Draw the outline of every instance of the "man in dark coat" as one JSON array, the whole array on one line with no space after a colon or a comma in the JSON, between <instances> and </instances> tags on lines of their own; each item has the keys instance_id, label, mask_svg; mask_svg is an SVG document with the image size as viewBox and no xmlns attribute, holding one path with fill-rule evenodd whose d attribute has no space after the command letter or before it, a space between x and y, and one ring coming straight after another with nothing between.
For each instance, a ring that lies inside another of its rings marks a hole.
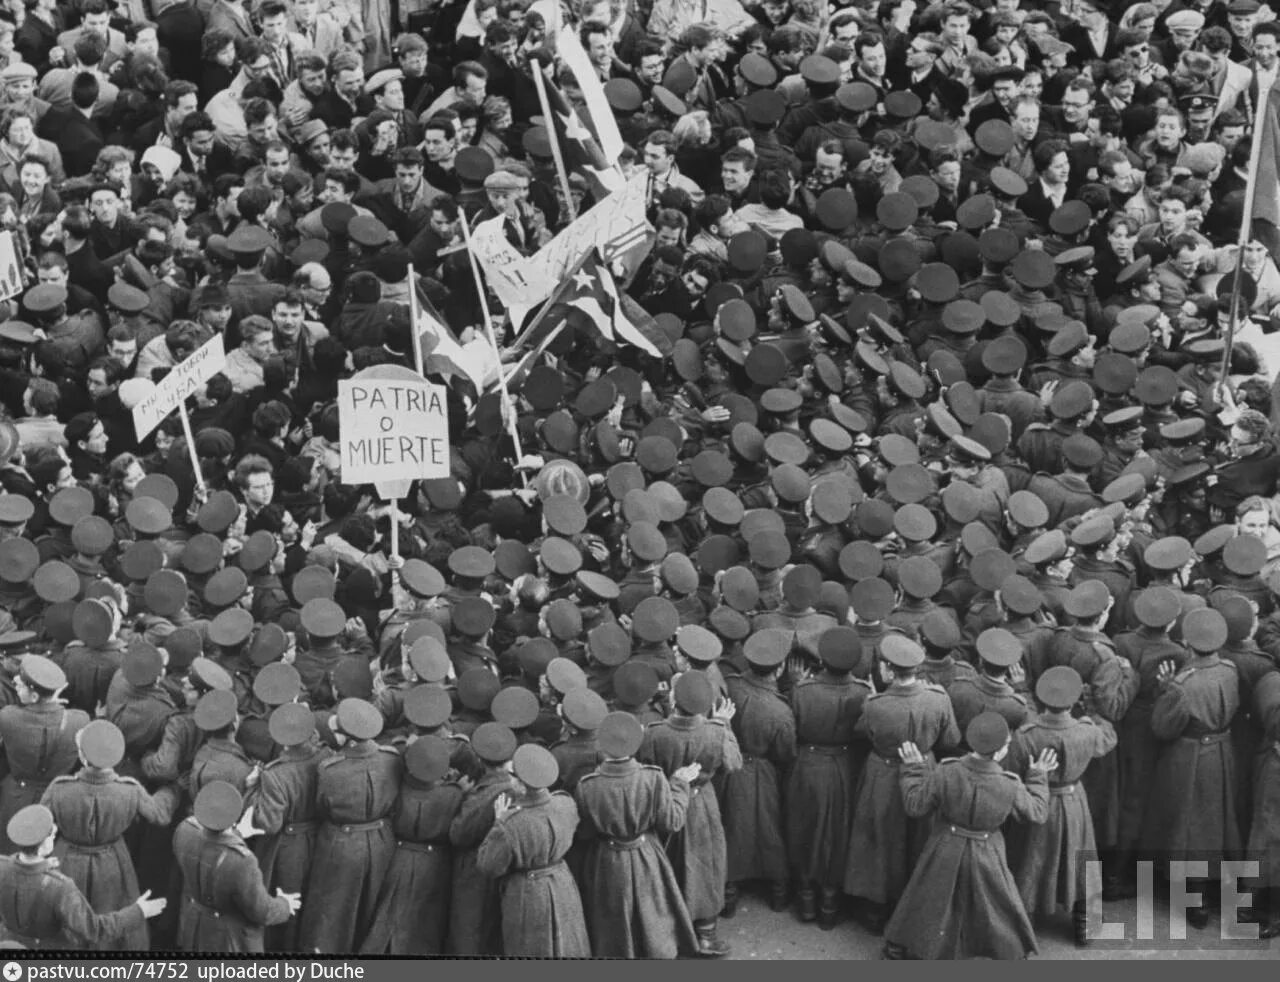
<instances>
[{"instance_id":1,"label":"man in dark coat","mask_svg":"<svg viewBox=\"0 0 1280 982\"><path fill-rule=\"evenodd\" d=\"M274 897L267 893L255 856L244 841L243 835L259 833L251 824L252 812L243 812L243 800L239 792L226 782L216 781L204 787L195 800L194 814L179 826L174 838L174 858L182 873L184 883L178 948L189 951L263 952L263 928L286 921L300 909L300 894L288 894L278 889Z\"/></svg>"},{"instance_id":2,"label":"man in dark coat","mask_svg":"<svg viewBox=\"0 0 1280 982\"><path fill-rule=\"evenodd\" d=\"M0 922L6 939L32 949L100 948L104 943L143 926L146 919L157 916L167 904L164 899L152 900L148 892L124 908L110 913L96 914L73 881L59 870L52 858L58 831L51 812L44 805L29 805L15 814L6 827L7 838L20 850L17 855L0 857Z\"/></svg>"},{"instance_id":3,"label":"man in dark coat","mask_svg":"<svg viewBox=\"0 0 1280 982\"><path fill-rule=\"evenodd\" d=\"M583 879L589 932L594 957L671 958L696 950L694 928L661 840L683 829L691 794L690 784L702 770L696 762L678 769L668 782L660 767L639 764L634 757L645 737L645 729L632 714L616 712L603 719L596 740L605 761L580 781L575 795L584 827L578 835L587 837L590 844ZM700 672L682 674L683 687L699 689L694 697L710 704L710 683Z\"/></svg>"},{"instance_id":4,"label":"man in dark coat","mask_svg":"<svg viewBox=\"0 0 1280 982\"><path fill-rule=\"evenodd\" d=\"M403 762L396 748L373 743L383 728L383 718L374 706L360 699L343 699L329 725L341 745L339 754L321 764L317 790L318 814L323 823L317 838L313 868L307 885L308 908L300 927L300 946L307 951L349 952L356 949L369 930L378 894L396 846L389 822L403 772Z\"/></svg>"},{"instance_id":5,"label":"man in dark coat","mask_svg":"<svg viewBox=\"0 0 1280 982\"><path fill-rule=\"evenodd\" d=\"M739 882L763 878L769 882L771 909L781 911L788 907L788 880L782 810L782 773L796 757L795 720L790 707L778 692L778 684L794 633L780 629L766 629L753 635L743 649L749 666L747 673L726 680L735 706L734 729L744 754L744 765L741 771L729 774L725 783L727 861L726 909L732 911L737 901Z\"/></svg>"},{"instance_id":6,"label":"man in dark coat","mask_svg":"<svg viewBox=\"0 0 1280 982\"><path fill-rule=\"evenodd\" d=\"M678 682L673 713L667 719L649 724L638 758L658 765L670 776L689 763L700 763L701 771L693 783L691 799L684 829L673 837L668 848L698 935L699 954L710 956L728 955L729 945L717 938L717 920L725 904L726 844L715 780L740 769L744 761L735 735L729 724L737 708L727 699L719 703L701 697L695 684Z\"/></svg>"}]
</instances>

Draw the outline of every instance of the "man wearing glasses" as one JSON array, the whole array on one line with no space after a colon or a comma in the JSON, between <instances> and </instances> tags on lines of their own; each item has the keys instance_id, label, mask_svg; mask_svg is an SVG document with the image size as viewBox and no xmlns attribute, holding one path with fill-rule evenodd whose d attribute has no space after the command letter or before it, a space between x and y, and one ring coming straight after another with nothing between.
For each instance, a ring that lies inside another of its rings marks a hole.
<instances>
[{"instance_id":1,"label":"man wearing glasses","mask_svg":"<svg viewBox=\"0 0 1280 982\"><path fill-rule=\"evenodd\" d=\"M1072 144L1087 142L1089 122L1095 106L1095 94L1093 84L1085 79L1077 78L1068 84L1063 93L1060 105L1056 111L1052 110L1049 123L1056 136Z\"/></svg>"}]
</instances>

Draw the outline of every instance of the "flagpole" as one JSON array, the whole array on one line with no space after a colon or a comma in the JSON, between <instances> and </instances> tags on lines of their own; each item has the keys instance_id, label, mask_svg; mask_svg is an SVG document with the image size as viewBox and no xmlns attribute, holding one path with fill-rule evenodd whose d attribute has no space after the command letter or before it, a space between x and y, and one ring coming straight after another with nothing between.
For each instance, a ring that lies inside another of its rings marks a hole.
<instances>
[{"instance_id":1,"label":"flagpole","mask_svg":"<svg viewBox=\"0 0 1280 982\"><path fill-rule=\"evenodd\" d=\"M503 416L507 419L509 434L513 442L517 466L523 459L523 453L517 425L516 415L502 369L501 351L498 346L487 299L487 292L472 244L468 221L464 209L459 209L459 220L477 289L486 333L498 364L498 375ZM521 470L521 478L526 488L528 483L527 474Z\"/></svg>"},{"instance_id":2,"label":"flagpole","mask_svg":"<svg viewBox=\"0 0 1280 982\"><path fill-rule=\"evenodd\" d=\"M525 356L503 380L504 384L509 384L519 372L526 359L531 366L533 360L540 356L568 325L568 319L564 320L544 338L530 356Z\"/></svg>"},{"instance_id":3,"label":"flagpole","mask_svg":"<svg viewBox=\"0 0 1280 982\"><path fill-rule=\"evenodd\" d=\"M415 367L418 374L425 376L424 361L421 338L421 331L417 298L417 282L414 265L410 263L408 267L408 275L410 286L411 329Z\"/></svg>"},{"instance_id":4,"label":"flagpole","mask_svg":"<svg viewBox=\"0 0 1280 982\"><path fill-rule=\"evenodd\" d=\"M1270 93L1260 93L1259 106L1255 109L1250 160L1248 169L1238 249L1230 300L1228 323L1221 369L1222 379L1226 381L1229 372L1236 331L1237 312L1244 273L1244 251L1251 238L1253 210L1257 191L1257 178L1263 138L1269 112Z\"/></svg>"},{"instance_id":5,"label":"flagpole","mask_svg":"<svg viewBox=\"0 0 1280 982\"><path fill-rule=\"evenodd\" d=\"M532 74L546 124L546 128L554 161L565 198L566 207L570 223L577 217L565 166L556 131L555 123L546 92L541 66L539 62Z\"/></svg>"}]
</instances>

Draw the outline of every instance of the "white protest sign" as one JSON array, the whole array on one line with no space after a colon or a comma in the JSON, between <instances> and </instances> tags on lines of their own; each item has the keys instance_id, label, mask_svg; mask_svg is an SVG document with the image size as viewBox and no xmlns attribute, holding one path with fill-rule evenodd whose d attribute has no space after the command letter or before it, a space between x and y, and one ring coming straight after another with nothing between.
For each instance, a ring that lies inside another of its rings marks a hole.
<instances>
[{"instance_id":1,"label":"white protest sign","mask_svg":"<svg viewBox=\"0 0 1280 982\"><path fill-rule=\"evenodd\" d=\"M359 377L339 382L338 393L341 454L341 480L346 484L376 483L418 479L447 478L450 474L450 452L445 388L430 383L415 373L406 369L386 378L388 366L377 366L380 377Z\"/></svg>"},{"instance_id":2,"label":"white protest sign","mask_svg":"<svg viewBox=\"0 0 1280 982\"><path fill-rule=\"evenodd\" d=\"M23 289L22 267L19 261L12 233L8 231L0 232L0 300L7 300L21 293Z\"/></svg>"},{"instance_id":3,"label":"white protest sign","mask_svg":"<svg viewBox=\"0 0 1280 982\"><path fill-rule=\"evenodd\" d=\"M216 333L212 338L171 370L149 395L133 407L133 417L138 440L142 440L191 394L225 367L226 358L222 335Z\"/></svg>"},{"instance_id":4,"label":"white protest sign","mask_svg":"<svg viewBox=\"0 0 1280 982\"><path fill-rule=\"evenodd\" d=\"M506 307L513 310L526 310L550 297L570 269L592 247L598 247L607 263L615 253L644 238L649 228L645 215L647 170L584 213L532 256L524 258L506 238L501 216L481 223L472 230L471 239L473 250L483 269L488 283Z\"/></svg>"}]
</instances>

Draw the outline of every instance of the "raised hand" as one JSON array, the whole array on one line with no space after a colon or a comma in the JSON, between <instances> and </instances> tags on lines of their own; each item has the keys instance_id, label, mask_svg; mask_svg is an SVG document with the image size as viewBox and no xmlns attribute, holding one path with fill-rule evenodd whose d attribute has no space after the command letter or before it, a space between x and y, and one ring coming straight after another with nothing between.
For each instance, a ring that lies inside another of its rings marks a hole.
<instances>
[{"instance_id":1,"label":"raised hand","mask_svg":"<svg viewBox=\"0 0 1280 982\"><path fill-rule=\"evenodd\" d=\"M504 793L498 796L494 802L494 811L495 821L499 822L520 809L514 804L510 794Z\"/></svg>"},{"instance_id":2,"label":"raised hand","mask_svg":"<svg viewBox=\"0 0 1280 982\"><path fill-rule=\"evenodd\" d=\"M712 712L712 718L727 723L733 719L736 713L736 704L731 700L727 698L722 698L716 705Z\"/></svg>"}]
</instances>

